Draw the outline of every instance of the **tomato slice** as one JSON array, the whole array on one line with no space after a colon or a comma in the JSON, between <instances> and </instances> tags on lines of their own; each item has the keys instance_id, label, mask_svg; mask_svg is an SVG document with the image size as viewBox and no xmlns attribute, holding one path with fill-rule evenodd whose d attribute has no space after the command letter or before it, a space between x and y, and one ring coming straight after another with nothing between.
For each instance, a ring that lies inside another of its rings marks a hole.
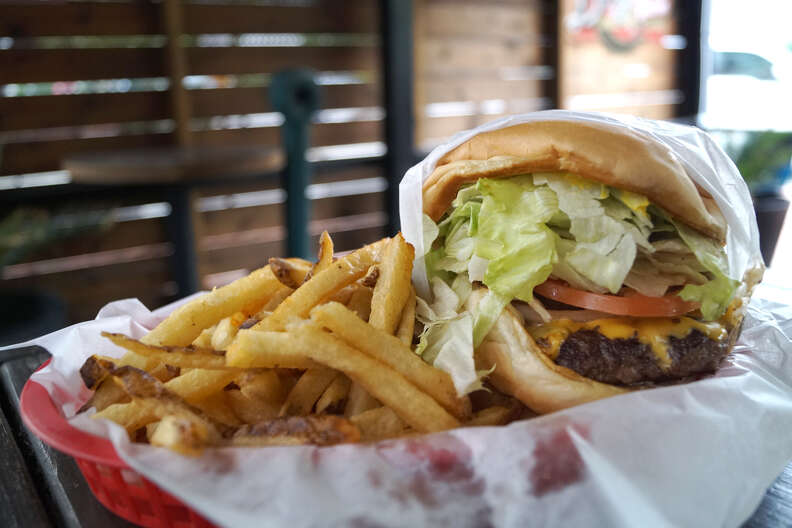
<instances>
[{"instance_id":1,"label":"tomato slice","mask_svg":"<svg viewBox=\"0 0 792 528\"><path fill-rule=\"evenodd\" d=\"M608 313L618 315L640 317L668 317L680 315L690 312L700 307L699 303L686 301L673 294L662 297L653 297L645 296L633 291L623 296L599 294L573 288L561 281L550 279L534 288L535 292L545 297L570 305Z\"/></svg>"}]
</instances>

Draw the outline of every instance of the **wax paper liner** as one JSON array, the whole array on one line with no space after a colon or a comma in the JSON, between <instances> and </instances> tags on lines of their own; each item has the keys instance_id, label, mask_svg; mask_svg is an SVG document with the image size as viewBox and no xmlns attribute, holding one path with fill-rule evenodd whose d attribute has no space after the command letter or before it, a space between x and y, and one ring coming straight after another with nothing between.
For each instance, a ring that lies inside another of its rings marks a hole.
<instances>
[{"instance_id":1,"label":"wax paper liner","mask_svg":"<svg viewBox=\"0 0 792 528\"><path fill-rule=\"evenodd\" d=\"M335 447L233 448L209 450L200 458L186 458L160 448L130 443L125 432L117 425L80 415L71 419L72 425L110 438L121 457L136 470L213 521L225 526L463 526L738 526L755 509L764 492L792 455L792 363L787 353L792 347L792 307L756 297L749 307L742 336L727 364L713 377L688 384L634 392L502 427L472 428L370 445L348 445ZM151 314L135 299L108 304L96 320L75 325L29 343L44 346L53 354L53 362L32 377L45 386L68 417L88 396L77 374L80 364L93 353L118 356L124 352L99 336L100 331L124 332L139 338L163 316L161 311Z\"/></svg>"},{"instance_id":2,"label":"wax paper liner","mask_svg":"<svg viewBox=\"0 0 792 528\"><path fill-rule=\"evenodd\" d=\"M732 355L716 375L691 383L629 393L503 427L472 428L369 445L349 445L333 447L231 448L209 450L200 458L185 458L163 449L130 443L121 427L81 415L71 419L73 425L109 437L126 463L218 524L230 526L541 526L738 526L752 513L768 486L792 456L792 364L787 353L792 349L792 307L763 298L786 298L783 292L765 296L761 286L747 312L743 333ZM123 352L99 336L100 330L122 332L139 338L174 306L151 313L136 300L124 300L106 306L95 321L78 324L34 341L52 352L54 361L33 377L53 394L63 394L56 402L68 417L89 396L79 380L78 368L91 353L119 356ZM629 125L650 128L666 141L679 141L691 153L683 158L686 167L698 167L715 174L727 167L723 180L696 176L698 182L715 196L727 197L733 205L726 213L738 226L729 232L730 262L737 273L751 265L758 238L747 192L730 163L708 137L689 129L635 121ZM409 172L402 186L402 225L409 236L421 224L408 213L421 204L406 205L405 199L416 199L411 179L427 170L427 164L463 139L460 135ZM556 111L553 118L609 119ZM535 118L535 114L499 121L494 127Z\"/></svg>"}]
</instances>

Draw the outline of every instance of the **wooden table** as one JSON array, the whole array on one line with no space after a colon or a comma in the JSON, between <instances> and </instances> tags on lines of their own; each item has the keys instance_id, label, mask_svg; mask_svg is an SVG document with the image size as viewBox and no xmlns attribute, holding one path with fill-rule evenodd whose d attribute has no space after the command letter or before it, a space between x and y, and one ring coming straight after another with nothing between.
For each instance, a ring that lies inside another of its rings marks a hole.
<instances>
[{"instance_id":1,"label":"wooden table","mask_svg":"<svg viewBox=\"0 0 792 528\"><path fill-rule=\"evenodd\" d=\"M4 527L54 526L77 527L101 526L111 528L132 526L108 511L95 499L73 459L47 446L25 428L18 413L19 394L29 376L49 356L44 349L37 346L0 352L0 395L2 405L0 415L0 516ZM782 473L768 490L757 510L743 526L750 528L766 528L792 525L792 463L785 468L778 468Z\"/></svg>"},{"instance_id":2,"label":"wooden table","mask_svg":"<svg viewBox=\"0 0 792 528\"><path fill-rule=\"evenodd\" d=\"M173 146L78 154L65 159L63 165L71 174L72 181L79 184L89 184L118 187L119 191L132 186L150 185L158 187L172 208L167 223L169 234L174 246L173 263L174 278L178 287L177 297L183 297L200 289L198 268L195 208L196 186L228 178L237 178L245 175L266 174L281 171L284 166L284 158L280 149L272 147L252 146L200 147L183 147Z\"/></svg>"}]
</instances>

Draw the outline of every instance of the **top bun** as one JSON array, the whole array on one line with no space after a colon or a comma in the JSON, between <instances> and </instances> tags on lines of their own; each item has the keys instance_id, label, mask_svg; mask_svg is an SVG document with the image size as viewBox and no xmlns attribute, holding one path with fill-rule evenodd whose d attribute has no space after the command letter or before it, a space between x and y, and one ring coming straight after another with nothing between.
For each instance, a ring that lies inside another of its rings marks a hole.
<instances>
[{"instance_id":1,"label":"top bun","mask_svg":"<svg viewBox=\"0 0 792 528\"><path fill-rule=\"evenodd\" d=\"M723 243L726 236L725 220L712 199L699 191L671 149L647 135L630 128L612 125L562 121L536 121L478 134L443 156L423 186L424 212L436 221L444 214L462 186L482 178L505 177L538 172L567 172L611 186L641 194L689 226Z\"/></svg>"}]
</instances>

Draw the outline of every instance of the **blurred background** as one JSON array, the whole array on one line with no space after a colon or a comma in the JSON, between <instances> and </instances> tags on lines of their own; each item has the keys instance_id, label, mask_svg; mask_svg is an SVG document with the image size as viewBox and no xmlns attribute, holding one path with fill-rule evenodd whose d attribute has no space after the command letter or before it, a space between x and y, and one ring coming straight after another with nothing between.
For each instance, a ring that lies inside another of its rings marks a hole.
<instances>
[{"instance_id":1,"label":"blurred background","mask_svg":"<svg viewBox=\"0 0 792 528\"><path fill-rule=\"evenodd\" d=\"M783 227L792 145L792 31L792 3L786 0L688 2L667 0L175 0L45 1L0 4L0 344L14 342L73 322L93 318L101 306L114 299L138 297L151 309L198 290L222 285L282 254L310 255L323 228L332 234L338 251L349 250L397 230L396 187L404 171L450 135L507 114L554 108L622 113L694 124L711 131L735 160L752 189L760 221L764 259L777 270L792 266L792 233Z\"/></svg>"}]
</instances>

